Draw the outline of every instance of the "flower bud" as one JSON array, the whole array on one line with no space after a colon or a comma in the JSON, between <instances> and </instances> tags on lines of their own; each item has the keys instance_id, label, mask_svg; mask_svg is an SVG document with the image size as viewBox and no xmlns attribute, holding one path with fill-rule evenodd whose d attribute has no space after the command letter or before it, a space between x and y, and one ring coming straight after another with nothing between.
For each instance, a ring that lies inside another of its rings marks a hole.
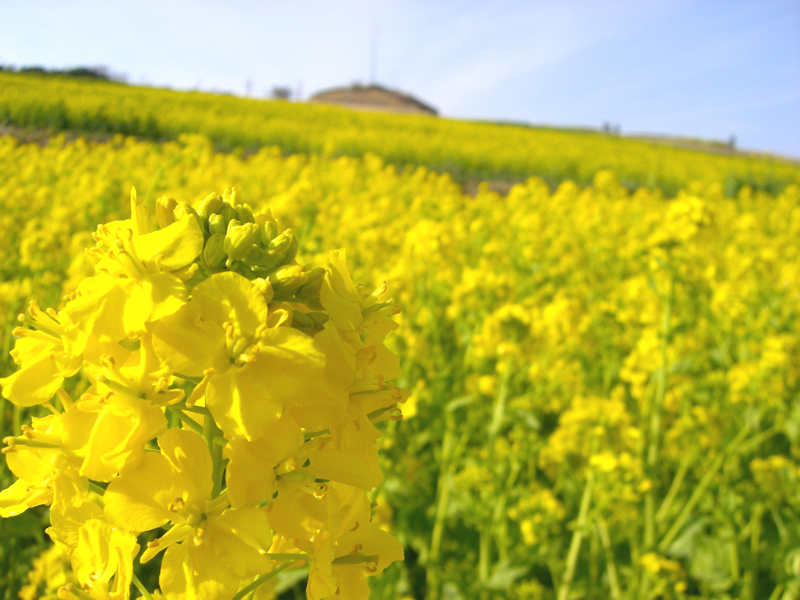
<instances>
[{"instance_id":1,"label":"flower bud","mask_svg":"<svg viewBox=\"0 0 800 600\"><path fill-rule=\"evenodd\" d=\"M235 207L236 219L243 223L255 223L255 219L252 211L249 205L244 204Z\"/></svg>"},{"instance_id":2,"label":"flower bud","mask_svg":"<svg viewBox=\"0 0 800 600\"><path fill-rule=\"evenodd\" d=\"M298 289L295 295L299 300L308 301L319 297L319 293L324 279L325 269L320 267L317 267L308 272L308 281Z\"/></svg>"},{"instance_id":3,"label":"flower bud","mask_svg":"<svg viewBox=\"0 0 800 600\"><path fill-rule=\"evenodd\" d=\"M160 198L156 202L156 210L157 218L160 228L163 229L175 222L175 218L174 211L177 206L177 202L172 198L171 198L165 196Z\"/></svg>"},{"instance_id":4,"label":"flower bud","mask_svg":"<svg viewBox=\"0 0 800 600\"><path fill-rule=\"evenodd\" d=\"M225 234L227 230L227 224L224 220L223 216L219 214L211 214L208 219L208 226L210 234Z\"/></svg>"},{"instance_id":5,"label":"flower bud","mask_svg":"<svg viewBox=\"0 0 800 600\"><path fill-rule=\"evenodd\" d=\"M287 254L291 249L294 240L295 244L294 235L291 229L288 229L277 236L268 244L267 249L263 254L258 266L266 270L272 270L285 263Z\"/></svg>"},{"instance_id":6,"label":"flower bud","mask_svg":"<svg viewBox=\"0 0 800 600\"><path fill-rule=\"evenodd\" d=\"M200 217L205 220L208 220L211 214L219 214L224 203L222 198L219 194L211 193L203 200L198 204L196 210Z\"/></svg>"},{"instance_id":7,"label":"flower bud","mask_svg":"<svg viewBox=\"0 0 800 600\"><path fill-rule=\"evenodd\" d=\"M226 226L231 220L236 218L236 213L234 208L230 204L224 203L222 208L219 214L222 216Z\"/></svg>"},{"instance_id":8,"label":"flower bud","mask_svg":"<svg viewBox=\"0 0 800 600\"><path fill-rule=\"evenodd\" d=\"M307 282L308 278L308 274L305 267L301 265L291 265L282 267L268 277L276 294L280 296L286 296L290 295L299 287Z\"/></svg>"},{"instance_id":9,"label":"flower bud","mask_svg":"<svg viewBox=\"0 0 800 600\"><path fill-rule=\"evenodd\" d=\"M278 231L277 224L274 220L269 222L269 221L264 222L260 228L260 239L261 243L265 248L269 246L270 242L277 236Z\"/></svg>"},{"instance_id":10,"label":"flower bud","mask_svg":"<svg viewBox=\"0 0 800 600\"><path fill-rule=\"evenodd\" d=\"M226 254L224 247L226 236L221 233L214 233L205 243L203 251L203 257L207 265L212 268L219 266L226 258Z\"/></svg>"},{"instance_id":11,"label":"flower bud","mask_svg":"<svg viewBox=\"0 0 800 600\"><path fill-rule=\"evenodd\" d=\"M231 220L228 227L224 242L224 249L230 260L241 260L248 254L256 238L257 226L252 223L246 223L241 225L235 220Z\"/></svg>"}]
</instances>

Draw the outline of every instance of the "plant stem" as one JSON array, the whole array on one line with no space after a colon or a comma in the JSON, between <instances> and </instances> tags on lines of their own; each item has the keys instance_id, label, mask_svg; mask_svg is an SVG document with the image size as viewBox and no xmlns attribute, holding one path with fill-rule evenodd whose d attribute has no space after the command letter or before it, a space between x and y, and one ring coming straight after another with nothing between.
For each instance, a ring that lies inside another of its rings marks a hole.
<instances>
[{"instance_id":1,"label":"plant stem","mask_svg":"<svg viewBox=\"0 0 800 600\"><path fill-rule=\"evenodd\" d=\"M674 297L675 278L673 273L670 277L669 291L664 303L664 307L661 331L663 337L661 351L661 367L657 373L656 390L650 408L650 421L649 442L646 465L651 485L645 494L645 513L644 550L648 551L654 546L656 533L655 499L656 489L656 471L658 462L659 444L661 434L662 408L666 390L668 366L668 353L671 330L670 324Z\"/></svg>"},{"instance_id":2,"label":"plant stem","mask_svg":"<svg viewBox=\"0 0 800 600\"><path fill-rule=\"evenodd\" d=\"M199 435L203 436L203 427L198 423L192 419L187 415L179 408L175 406L166 406L166 409L177 416L183 424L193 431Z\"/></svg>"},{"instance_id":3,"label":"plant stem","mask_svg":"<svg viewBox=\"0 0 800 600\"><path fill-rule=\"evenodd\" d=\"M446 429L442 445L442 454L440 471L437 483L437 491L438 497L437 506L431 538L429 553L429 565L427 571L428 579L426 587L426 600L438 600L439 592L439 568L441 545L445 518L449 502L450 491L455 465L450 462L454 436L453 429L452 416L448 413L446 417Z\"/></svg>"},{"instance_id":4,"label":"plant stem","mask_svg":"<svg viewBox=\"0 0 800 600\"><path fill-rule=\"evenodd\" d=\"M151 594L141 582L135 573L131 573L133 583L142 595L145 600L154 600Z\"/></svg>"},{"instance_id":5,"label":"plant stem","mask_svg":"<svg viewBox=\"0 0 800 600\"><path fill-rule=\"evenodd\" d=\"M744 599L749 600L755 600L757 596L758 570L758 556L760 548L761 520L764 513L764 507L757 503L753 510L751 534L751 554L745 579Z\"/></svg>"},{"instance_id":6,"label":"plant stem","mask_svg":"<svg viewBox=\"0 0 800 600\"><path fill-rule=\"evenodd\" d=\"M291 561L285 563L268 573L258 576L252 583L238 591L232 600L239 600L282 571L285 570L296 561Z\"/></svg>"},{"instance_id":7,"label":"plant stem","mask_svg":"<svg viewBox=\"0 0 800 600\"><path fill-rule=\"evenodd\" d=\"M89 489L94 492L101 496L103 496L104 495L106 490L96 483L92 481L89 481L88 484Z\"/></svg>"},{"instance_id":8,"label":"plant stem","mask_svg":"<svg viewBox=\"0 0 800 600\"><path fill-rule=\"evenodd\" d=\"M724 451L717 456L712 463L693 492L676 520L658 546L659 551L664 552L669 546L680 531L683 526L690 515L694 507L701 498L717 472L722 466L727 455L735 449L749 430L746 425L729 444Z\"/></svg>"},{"instance_id":9,"label":"plant stem","mask_svg":"<svg viewBox=\"0 0 800 600\"><path fill-rule=\"evenodd\" d=\"M488 583L489 577L491 542L491 529L485 525L480 531L479 544L479 558L478 573L481 586L480 596L482 600L488 600L488 590L486 584Z\"/></svg>"},{"instance_id":10,"label":"plant stem","mask_svg":"<svg viewBox=\"0 0 800 600\"><path fill-rule=\"evenodd\" d=\"M610 539L604 519L598 517L596 524L598 534L604 551L612 600L620 600L620 590L613 552L611 545Z\"/></svg>"},{"instance_id":11,"label":"plant stem","mask_svg":"<svg viewBox=\"0 0 800 600\"><path fill-rule=\"evenodd\" d=\"M574 575L581 544L586 524L586 520L591 502L592 491L594 476L593 470L589 469L580 507L578 519L571 541L568 553L567 563L564 575L558 594L558 600L568 600L570 587Z\"/></svg>"},{"instance_id":12,"label":"plant stem","mask_svg":"<svg viewBox=\"0 0 800 600\"><path fill-rule=\"evenodd\" d=\"M693 461L695 457L695 453L687 453L683 458L667 494L655 516L656 523L659 523L667 517L672 504L681 486L690 465Z\"/></svg>"},{"instance_id":13,"label":"plant stem","mask_svg":"<svg viewBox=\"0 0 800 600\"><path fill-rule=\"evenodd\" d=\"M268 553L264 555L273 560L280 561L305 561L307 562L311 560L310 556L306 553Z\"/></svg>"},{"instance_id":14,"label":"plant stem","mask_svg":"<svg viewBox=\"0 0 800 600\"><path fill-rule=\"evenodd\" d=\"M213 484L211 497L216 498L220 495L222 488L222 482L224 466L223 454L223 447L214 442L222 433L211 415L207 415L204 419L202 430L202 434L208 446L212 459L212 478Z\"/></svg>"}]
</instances>

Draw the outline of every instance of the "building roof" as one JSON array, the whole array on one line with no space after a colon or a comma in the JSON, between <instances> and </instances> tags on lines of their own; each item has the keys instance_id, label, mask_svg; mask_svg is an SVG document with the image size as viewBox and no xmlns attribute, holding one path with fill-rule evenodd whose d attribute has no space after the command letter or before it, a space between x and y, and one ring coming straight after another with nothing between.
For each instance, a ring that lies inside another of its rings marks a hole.
<instances>
[{"instance_id":1,"label":"building roof","mask_svg":"<svg viewBox=\"0 0 800 600\"><path fill-rule=\"evenodd\" d=\"M322 91L315 94L308 101L315 103L334 104L351 108L392 112L437 115L437 110L408 94L374 85L366 86L355 85L350 87L336 88Z\"/></svg>"}]
</instances>

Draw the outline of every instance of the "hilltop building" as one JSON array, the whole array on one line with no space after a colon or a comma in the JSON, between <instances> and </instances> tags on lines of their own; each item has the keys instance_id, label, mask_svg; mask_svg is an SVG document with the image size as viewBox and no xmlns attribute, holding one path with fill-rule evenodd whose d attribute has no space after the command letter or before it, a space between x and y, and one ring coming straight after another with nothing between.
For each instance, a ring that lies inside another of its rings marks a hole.
<instances>
[{"instance_id":1,"label":"hilltop building","mask_svg":"<svg viewBox=\"0 0 800 600\"><path fill-rule=\"evenodd\" d=\"M378 85L361 86L356 84L350 87L336 88L315 93L308 101L312 103L332 104L350 108L401 113L423 114L437 116L439 111L408 94L388 89Z\"/></svg>"}]
</instances>

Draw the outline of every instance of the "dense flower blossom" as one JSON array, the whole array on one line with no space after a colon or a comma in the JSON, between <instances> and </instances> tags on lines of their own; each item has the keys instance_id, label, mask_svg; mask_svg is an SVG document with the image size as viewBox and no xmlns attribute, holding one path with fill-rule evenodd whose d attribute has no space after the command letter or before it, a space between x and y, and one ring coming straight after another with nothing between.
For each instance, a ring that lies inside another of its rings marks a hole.
<instances>
[{"instance_id":1,"label":"dense flower blossom","mask_svg":"<svg viewBox=\"0 0 800 600\"><path fill-rule=\"evenodd\" d=\"M95 234L95 274L82 281L59 313L30 304L28 327L18 327L13 357L20 370L0 381L4 396L19 406L46 405L53 413L24 426L22 436L7 438L7 464L19 479L0 494L0 516L9 517L41 504L51 506L50 535L70 558L74 581L60 590L59 598L128 600L132 583L141 588L135 568L162 552L159 592L168 600L231 600L291 565L310 564L309 598L320 599L344 593L346 598L368 598L366 579L404 556L398 541L372 524L367 492L382 481L375 442L382 435L372 422L397 417L396 407L407 395L389 382L399 375L399 359L382 344L397 308L391 300L378 300L385 288L370 296L354 285L341 251L333 251L329 268L312 269L296 263L297 242L290 230L280 233L269 210L254 212L230 190L192 205L160 198L154 215L131 196L131 219L100 225ZM64 380L81 370L89 386L75 400L61 388ZM166 530L138 543L143 532Z\"/></svg>"}]
</instances>

